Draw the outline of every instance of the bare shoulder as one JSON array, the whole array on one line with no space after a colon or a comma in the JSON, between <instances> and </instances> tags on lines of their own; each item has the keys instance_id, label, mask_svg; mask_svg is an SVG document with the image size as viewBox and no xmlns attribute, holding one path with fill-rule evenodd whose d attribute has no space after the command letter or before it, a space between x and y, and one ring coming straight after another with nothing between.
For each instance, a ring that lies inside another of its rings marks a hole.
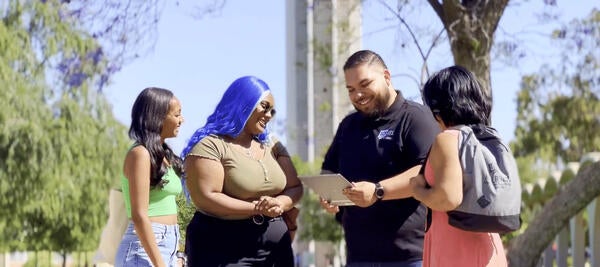
<instances>
[{"instance_id":1,"label":"bare shoulder","mask_svg":"<svg viewBox=\"0 0 600 267\"><path fill-rule=\"evenodd\" d=\"M149 152L144 146L140 145L138 145L129 150L126 156L126 163L130 162L149 161L150 161L150 156Z\"/></svg>"},{"instance_id":2,"label":"bare shoulder","mask_svg":"<svg viewBox=\"0 0 600 267\"><path fill-rule=\"evenodd\" d=\"M432 149L432 150L443 151L456 151L458 148L458 139L457 135L454 134L449 132L443 131L436 136Z\"/></svg>"},{"instance_id":3,"label":"bare shoulder","mask_svg":"<svg viewBox=\"0 0 600 267\"><path fill-rule=\"evenodd\" d=\"M451 132L445 131L441 131L436 137L436 142L446 142L454 140L455 142L457 139L457 135Z\"/></svg>"},{"instance_id":4,"label":"bare shoulder","mask_svg":"<svg viewBox=\"0 0 600 267\"><path fill-rule=\"evenodd\" d=\"M131 181L132 178L141 177L149 174L150 170L150 155L148 150L144 146L138 145L129 150L125 158L123 168L123 172L125 176ZM140 179L145 181L147 179Z\"/></svg>"}]
</instances>

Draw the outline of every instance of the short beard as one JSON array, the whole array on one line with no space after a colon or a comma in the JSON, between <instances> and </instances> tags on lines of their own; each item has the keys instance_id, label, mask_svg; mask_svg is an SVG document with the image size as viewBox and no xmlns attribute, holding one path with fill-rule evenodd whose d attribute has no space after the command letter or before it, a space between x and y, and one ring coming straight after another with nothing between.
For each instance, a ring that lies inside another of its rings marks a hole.
<instances>
[{"instance_id":1,"label":"short beard","mask_svg":"<svg viewBox=\"0 0 600 267\"><path fill-rule=\"evenodd\" d=\"M370 112L364 112L357 109L360 113L362 113L365 117L372 118L376 118L381 117L384 113L384 111L378 108L377 108Z\"/></svg>"},{"instance_id":2,"label":"short beard","mask_svg":"<svg viewBox=\"0 0 600 267\"><path fill-rule=\"evenodd\" d=\"M375 108L370 112L364 112L359 109L355 106L354 106L356 110L363 114L365 116L369 118L377 118L383 116L388 109L387 104L391 96L388 90L385 90L381 97L377 97L375 100Z\"/></svg>"}]
</instances>

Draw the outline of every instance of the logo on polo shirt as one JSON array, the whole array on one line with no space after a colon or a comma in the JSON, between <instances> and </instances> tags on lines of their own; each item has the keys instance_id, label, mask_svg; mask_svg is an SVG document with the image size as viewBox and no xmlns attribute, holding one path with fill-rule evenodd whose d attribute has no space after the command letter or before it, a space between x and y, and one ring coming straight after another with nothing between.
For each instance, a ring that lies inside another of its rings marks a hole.
<instances>
[{"instance_id":1,"label":"logo on polo shirt","mask_svg":"<svg viewBox=\"0 0 600 267\"><path fill-rule=\"evenodd\" d=\"M380 131L377 138L380 140L384 140L383 139L387 140L391 140L394 132L392 129L385 129Z\"/></svg>"}]
</instances>

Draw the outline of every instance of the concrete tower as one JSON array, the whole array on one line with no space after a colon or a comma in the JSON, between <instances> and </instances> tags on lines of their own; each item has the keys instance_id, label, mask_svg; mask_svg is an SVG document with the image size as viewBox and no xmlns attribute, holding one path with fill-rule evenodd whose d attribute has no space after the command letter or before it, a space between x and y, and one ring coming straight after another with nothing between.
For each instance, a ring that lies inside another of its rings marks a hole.
<instances>
[{"instance_id":1,"label":"concrete tower","mask_svg":"<svg viewBox=\"0 0 600 267\"><path fill-rule=\"evenodd\" d=\"M318 157L322 157L333 138L339 122L353 109L346 92L343 72L342 68L345 61L351 54L361 48L361 0L288 0L286 4L287 44L287 119L286 123L287 147L291 155L297 155L306 161L312 162Z\"/></svg>"}]
</instances>

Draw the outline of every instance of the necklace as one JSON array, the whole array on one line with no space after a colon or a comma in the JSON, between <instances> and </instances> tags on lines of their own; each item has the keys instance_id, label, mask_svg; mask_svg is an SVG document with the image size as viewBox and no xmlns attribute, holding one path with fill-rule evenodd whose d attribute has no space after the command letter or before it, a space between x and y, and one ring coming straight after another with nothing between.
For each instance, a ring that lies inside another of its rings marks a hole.
<instances>
[{"instance_id":1,"label":"necklace","mask_svg":"<svg viewBox=\"0 0 600 267\"><path fill-rule=\"evenodd\" d=\"M253 154L251 150L252 145L251 147L245 148L246 155L250 158L258 162L263 172L264 180L266 182L270 182L269 176L268 175L268 171L263 161L263 159L256 159ZM263 148L263 146L261 143L260 147Z\"/></svg>"},{"instance_id":2,"label":"necklace","mask_svg":"<svg viewBox=\"0 0 600 267\"><path fill-rule=\"evenodd\" d=\"M260 160L257 160L261 167L263 171L264 179L265 182L270 182L270 180L268 176L268 172L262 160L258 159Z\"/></svg>"}]
</instances>

